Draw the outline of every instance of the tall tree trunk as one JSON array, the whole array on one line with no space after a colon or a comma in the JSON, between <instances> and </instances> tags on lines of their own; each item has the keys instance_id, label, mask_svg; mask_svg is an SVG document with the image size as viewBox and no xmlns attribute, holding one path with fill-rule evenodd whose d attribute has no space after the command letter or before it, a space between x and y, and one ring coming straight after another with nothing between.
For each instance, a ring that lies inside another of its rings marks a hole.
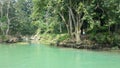
<instances>
[{"instance_id":1,"label":"tall tree trunk","mask_svg":"<svg viewBox=\"0 0 120 68\"><path fill-rule=\"evenodd\" d=\"M1 18L3 17L3 5L0 5L0 6Z\"/></svg>"},{"instance_id":2,"label":"tall tree trunk","mask_svg":"<svg viewBox=\"0 0 120 68\"><path fill-rule=\"evenodd\" d=\"M78 14L75 16L71 8L69 7L68 7L70 11L71 18L74 25L75 26L71 26L74 27L75 30L74 35L75 33L76 43L80 43L81 41L81 37L80 39L81 33L81 27L83 23L81 19L81 15ZM82 12L81 11L81 13L82 13Z\"/></svg>"},{"instance_id":3,"label":"tall tree trunk","mask_svg":"<svg viewBox=\"0 0 120 68\"><path fill-rule=\"evenodd\" d=\"M70 10L69 8L69 25L70 35L72 38L72 33L73 27L72 29L73 25L72 27L72 22Z\"/></svg>"},{"instance_id":4,"label":"tall tree trunk","mask_svg":"<svg viewBox=\"0 0 120 68\"><path fill-rule=\"evenodd\" d=\"M77 21L75 30L76 32L75 31L76 39L76 43L80 43L81 41L80 37L81 33L80 27L81 29L80 24L79 20L80 20L78 16L76 17L77 19L76 18Z\"/></svg>"},{"instance_id":5,"label":"tall tree trunk","mask_svg":"<svg viewBox=\"0 0 120 68\"><path fill-rule=\"evenodd\" d=\"M82 12L80 12L80 13L76 15L76 22L77 20L76 28L77 26L76 31L76 41L77 43L81 43L81 37L80 39L81 33L81 28L83 24L83 21L81 15L82 17Z\"/></svg>"},{"instance_id":6,"label":"tall tree trunk","mask_svg":"<svg viewBox=\"0 0 120 68\"><path fill-rule=\"evenodd\" d=\"M9 31L10 25L9 12L10 4L10 0L8 0L8 1L7 5L8 3L7 8L7 16L6 14L7 18L7 26L6 35L8 35Z\"/></svg>"},{"instance_id":7,"label":"tall tree trunk","mask_svg":"<svg viewBox=\"0 0 120 68\"><path fill-rule=\"evenodd\" d=\"M4 22L0 21L0 28L3 36L5 34L3 28L2 29L3 24L2 23ZM3 16L3 4L0 5L0 9L1 15L0 13L1 17L0 15L1 19Z\"/></svg>"}]
</instances>

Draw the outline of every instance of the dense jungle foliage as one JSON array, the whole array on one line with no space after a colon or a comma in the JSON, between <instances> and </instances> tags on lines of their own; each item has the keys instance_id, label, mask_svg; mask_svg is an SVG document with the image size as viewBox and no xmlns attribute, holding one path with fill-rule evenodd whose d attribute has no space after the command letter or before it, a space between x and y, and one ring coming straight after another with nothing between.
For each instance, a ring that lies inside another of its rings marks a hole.
<instances>
[{"instance_id":1,"label":"dense jungle foliage","mask_svg":"<svg viewBox=\"0 0 120 68\"><path fill-rule=\"evenodd\" d=\"M96 44L94 43L100 44L104 44L107 46L120 46L120 4L120 0L0 0L0 36L2 41L2 39L6 39L9 37L7 36L12 36L16 37L21 36L34 36L35 39L35 36L42 38L44 38L44 40L48 40L48 38L50 42L52 40L59 41L66 41L66 40L74 43L78 43L85 42L82 40L89 40L90 44Z\"/></svg>"}]
</instances>

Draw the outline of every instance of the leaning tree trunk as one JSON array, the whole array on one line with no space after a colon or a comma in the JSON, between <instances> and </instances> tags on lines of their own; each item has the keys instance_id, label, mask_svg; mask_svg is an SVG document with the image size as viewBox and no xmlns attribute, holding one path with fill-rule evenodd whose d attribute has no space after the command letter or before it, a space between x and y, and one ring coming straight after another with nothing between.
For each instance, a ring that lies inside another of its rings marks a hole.
<instances>
[{"instance_id":1,"label":"leaning tree trunk","mask_svg":"<svg viewBox=\"0 0 120 68\"><path fill-rule=\"evenodd\" d=\"M59 13L59 14L66 26L68 34L70 35L69 26L66 21L63 15L61 14L63 13Z\"/></svg>"},{"instance_id":2,"label":"leaning tree trunk","mask_svg":"<svg viewBox=\"0 0 120 68\"><path fill-rule=\"evenodd\" d=\"M72 20L70 10L69 11L69 28L71 39L72 37L72 29L73 31Z\"/></svg>"}]
</instances>

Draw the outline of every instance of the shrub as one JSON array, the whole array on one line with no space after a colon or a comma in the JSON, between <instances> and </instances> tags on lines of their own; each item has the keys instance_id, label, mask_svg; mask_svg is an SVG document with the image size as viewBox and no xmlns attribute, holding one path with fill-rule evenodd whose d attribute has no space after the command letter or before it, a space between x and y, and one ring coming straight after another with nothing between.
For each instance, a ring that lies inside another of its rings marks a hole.
<instances>
[{"instance_id":1,"label":"shrub","mask_svg":"<svg viewBox=\"0 0 120 68\"><path fill-rule=\"evenodd\" d=\"M118 46L120 43L120 35L119 35L115 33L114 34L110 34L106 32L104 33L90 34L90 35L89 39L96 42L96 43L101 44L109 44L111 47L111 44L114 48L114 46Z\"/></svg>"},{"instance_id":2,"label":"shrub","mask_svg":"<svg viewBox=\"0 0 120 68\"><path fill-rule=\"evenodd\" d=\"M71 37L67 34L63 34L65 35L59 37L58 41L61 42L65 40L67 40Z\"/></svg>"}]
</instances>

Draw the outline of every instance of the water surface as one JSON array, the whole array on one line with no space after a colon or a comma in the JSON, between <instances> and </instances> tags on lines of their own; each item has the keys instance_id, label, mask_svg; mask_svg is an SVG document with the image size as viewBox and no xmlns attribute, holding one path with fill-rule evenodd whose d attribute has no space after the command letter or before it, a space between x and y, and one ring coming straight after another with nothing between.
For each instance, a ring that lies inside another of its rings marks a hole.
<instances>
[{"instance_id":1,"label":"water surface","mask_svg":"<svg viewBox=\"0 0 120 68\"><path fill-rule=\"evenodd\" d=\"M4 44L0 44L0 68L120 68L120 53L112 52L98 52L94 51L80 50L72 49L62 48L50 47L45 45L35 44L29 44L31 45L25 44L12 44L8 45Z\"/></svg>"}]
</instances>

